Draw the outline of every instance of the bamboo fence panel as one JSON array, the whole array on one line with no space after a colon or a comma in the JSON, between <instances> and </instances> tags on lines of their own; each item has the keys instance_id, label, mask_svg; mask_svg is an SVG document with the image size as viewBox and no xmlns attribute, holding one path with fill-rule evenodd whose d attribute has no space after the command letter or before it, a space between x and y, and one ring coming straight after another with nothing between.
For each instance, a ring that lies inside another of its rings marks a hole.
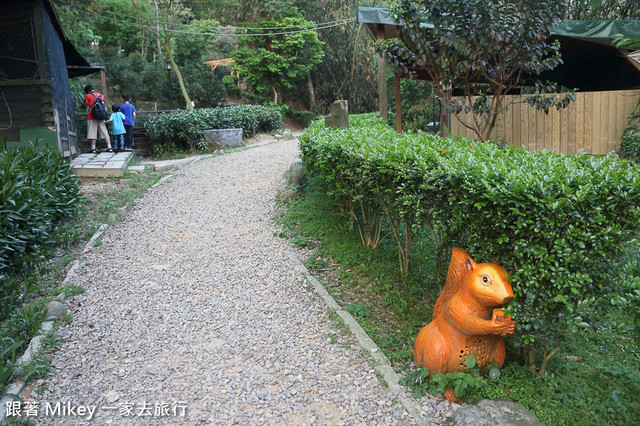
<instances>
[{"instance_id":1,"label":"bamboo fence panel","mask_svg":"<svg viewBox=\"0 0 640 426\"><path fill-rule=\"evenodd\" d=\"M553 108L547 113L540 111L522 102L523 96L515 96L515 103L500 115L490 138L499 141L505 140L509 144L533 151L544 150L567 154L571 154L583 149L589 154L603 155L613 151L619 151L621 136L627 124L629 115L633 112L640 99L640 91L636 90L626 91L584 92L576 92L576 101L571 103L568 107L560 111ZM451 134L477 140L476 134L461 124L459 118L467 123L471 123L471 116L463 112L451 118Z\"/></svg>"}]
</instances>

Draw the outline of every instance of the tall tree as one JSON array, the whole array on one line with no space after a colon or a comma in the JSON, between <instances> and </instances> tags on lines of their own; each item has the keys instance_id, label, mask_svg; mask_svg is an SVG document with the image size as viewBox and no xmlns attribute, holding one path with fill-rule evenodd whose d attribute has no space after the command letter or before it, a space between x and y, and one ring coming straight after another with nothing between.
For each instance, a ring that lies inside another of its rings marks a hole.
<instances>
[{"instance_id":1,"label":"tall tree","mask_svg":"<svg viewBox=\"0 0 640 426\"><path fill-rule=\"evenodd\" d=\"M638 0L569 0L567 9L568 13L566 15L567 19L583 20L598 19L633 19L635 10L637 10L639 4Z\"/></svg>"},{"instance_id":2,"label":"tall tree","mask_svg":"<svg viewBox=\"0 0 640 426\"><path fill-rule=\"evenodd\" d=\"M214 12L222 16L215 15L215 18L228 23L238 24L239 23L256 23L262 20L267 19L279 20L285 17L295 15L299 9L296 5L296 0L264 0L260 1L252 0L221 0L215 7Z\"/></svg>"},{"instance_id":3,"label":"tall tree","mask_svg":"<svg viewBox=\"0 0 640 426\"><path fill-rule=\"evenodd\" d=\"M160 29L159 33L163 34L163 46L171 46L174 33L172 32L183 24L190 22L193 18L191 11L184 0L153 0L157 6L159 14L159 25Z\"/></svg>"},{"instance_id":4,"label":"tall tree","mask_svg":"<svg viewBox=\"0 0 640 426\"><path fill-rule=\"evenodd\" d=\"M214 20L195 20L185 26L181 27L181 32L176 34L174 37L173 49L175 52L174 56L179 65L196 64L202 63L207 53L207 48L213 41L215 37L209 34L215 33L219 27L219 23Z\"/></svg>"},{"instance_id":5,"label":"tall tree","mask_svg":"<svg viewBox=\"0 0 640 426\"><path fill-rule=\"evenodd\" d=\"M269 20L264 20L259 23L256 28L247 30L247 35L240 39L241 47L233 55L236 61L236 69L244 79L250 83L257 92L272 91L276 103L281 100L280 89L291 87L297 81L306 80L310 93L310 98L314 100L313 87L310 75L311 70L321 62L323 57L322 44L319 40L313 23L298 16L285 18L279 21Z\"/></svg>"},{"instance_id":6,"label":"tall tree","mask_svg":"<svg viewBox=\"0 0 640 426\"><path fill-rule=\"evenodd\" d=\"M186 0L186 4L191 8L196 18L201 19L215 19L226 25L236 24L237 15L242 8L240 0Z\"/></svg>"},{"instance_id":7,"label":"tall tree","mask_svg":"<svg viewBox=\"0 0 640 426\"><path fill-rule=\"evenodd\" d=\"M101 35L103 45L118 47L121 52L127 54L137 51L144 51L142 39L144 34L139 24L140 18L137 14L136 10L129 0L101 0L99 3L95 1L95 7L99 8L96 14L94 27L96 32ZM147 4L142 3L141 6L146 16L150 11Z\"/></svg>"},{"instance_id":8,"label":"tall tree","mask_svg":"<svg viewBox=\"0 0 640 426\"><path fill-rule=\"evenodd\" d=\"M94 21L92 17L96 13L97 9L93 3L80 0L66 0L63 2L55 2L54 6L59 17L66 34L71 42L78 50L81 54L86 55L90 53L92 44L101 42L102 38L99 32L94 31Z\"/></svg>"},{"instance_id":9,"label":"tall tree","mask_svg":"<svg viewBox=\"0 0 640 426\"><path fill-rule=\"evenodd\" d=\"M553 0L469 0L462 2L458 0L402 0L393 11L397 20L404 23L407 27L402 32L404 42L398 39L389 41L381 46L389 61L397 68L406 72L413 66L426 69L445 104L447 110L457 117L462 111L473 114L470 123L460 120L463 125L473 131L481 141L488 140L499 115L514 100L506 95L521 86L526 75L537 75L560 64L559 45L546 42L555 23L559 21L565 12L563 3ZM566 106L574 95L569 93L561 99L532 96L528 98L531 102L542 102L545 109L552 105ZM453 97L454 90L462 92L463 100L459 101ZM424 22L426 16L434 28L425 28ZM549 91L556 89L551 85L540 85Z\"/></svg>"},{"instance_id":10,"label":"tall tree","mask_svg":"<svg viewBox=\"0 0 640 426\"><path fill-rule=\"evenodd\" d=\"M170 62L172 68L178 80L180 88L186 103L186 108L189 110L193 110L193 103L190 98L183 80L182 74L178 66L173 57L171 47L171 39L168 31L165 31L165 37L163 40L161 33L154 27L154 32L157 39L164 49ZM144 17L144 14L138 5L135 0L130 1L139 14ZM170 5L174 4L173 0L163 0ZM178 13L183 11L180 6L176 6ZM165 16L169 16L169 11L167 11Z\"/></svg>"},{"instance_id":11,"label":"tall tree","mask_svg":"<svg viewBox=\"0 0 640 426\"><path fill-rule=\"evenodd\" d=\"M322 62L312 74L317 82L316 87L319 109L327 108L330 103L337 99L345 99L349 101L350 112L367 112L375 109L377 101L376 70L376 59L374 44L363 25L353 22L361 2L357 0L297 0L296 5L306 18L318 23L333 23L318 31L319 39L325 43L323 47L325 55ZM381 7L385 6L390 2L383 0L372 0L366 5Z\"/></svg>"}]
</instances>

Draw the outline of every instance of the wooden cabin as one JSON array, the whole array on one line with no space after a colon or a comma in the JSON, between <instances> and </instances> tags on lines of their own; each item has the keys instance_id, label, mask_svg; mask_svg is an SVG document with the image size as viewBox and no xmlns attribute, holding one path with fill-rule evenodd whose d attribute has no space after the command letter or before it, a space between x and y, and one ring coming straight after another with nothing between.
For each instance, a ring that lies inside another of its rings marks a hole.
<instances>
[{"instance_id":1,"label":"wooden cabin","mask_svg":"<svg viewBox=\"0 0 640 426\"><path fill-rule=\"evenodd\" d=\"M0 75L0 140L5 148L18 147L37 139L56 149L65 157L73 157L79 153L74 107L69 78L99 71L102 67L93 67L78 53L65 34L50 0L3 0L0 4Z\"/></svg>"}]
</instances>

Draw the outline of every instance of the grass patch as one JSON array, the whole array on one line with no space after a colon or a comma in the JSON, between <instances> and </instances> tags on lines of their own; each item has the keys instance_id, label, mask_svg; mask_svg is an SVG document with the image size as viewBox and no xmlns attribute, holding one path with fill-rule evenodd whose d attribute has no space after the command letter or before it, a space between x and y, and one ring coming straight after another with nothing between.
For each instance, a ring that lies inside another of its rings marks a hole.
<instances>
[{"instance_id":1,"label":"grass patch","mask_svg":"<svg viewBox=\"0 0 640 426\"><path fill-rule=\"evenodd\" d=\"M85 289L78 285L72 283L65 286L58 287L50 290L49 293L51 296L55 297L64 292L66 298L67 298L84 293Z\"/></svg>"},{"instance_id":2,"label":"grass patch","mask_svg":"<svg viewBox=\"0 0 640 426\"><path fill-rule=\"evenodd\" d=\"M18 417L7 417L9 418L5 418L3 425L12 426L35 426L35 423L30 420Z\"/></svg>"},{"instance_id":3,"label":"grass patch","mask_svg":"<svg viewBox=\"0 0 640 426\"><path fill-rule=\"evenodd\" d=\"M432 267L416 268L418 272L402 277L398 271L396 242L389 237L375 250L363 246L357 232L353 229L349 216L324 195L320 182L310 177L305 187L306 195L303 200L291 202L284 213L279 216L285 232L282 236L288 238L297 247L316 250L305 262L308 269L320 279L339 304L354 315L393 364L406 366L412 361L413 341L424 320L431 316L431 307L426 302L437 296L440 290ZM422 265L431 265L431 239L427 236L420 236L417 240L414 258Z\"/></svg>"},{"instance_id":4,"label":"grass patch","mask_svg":"<svg viewBox=\"0 0 640 426\"><path fill-rule=\"evenodd\" d=\"M405 374L413 360L413 342L420 328L430 321L432 309L445 279L435 271L430 237L426 235L416 237L414 264L418 272L400 277L395 242L388 238L374 251L364 246L348 215L328 197L320 182L310 177L305 187L306 198L289 203L279 215L284 231L281 236L287 238L296 246L314 250L305 263L313 275L318 276L340 305L352 314L390 360L399 374ZM588 328L566 337L559 352L551 359L546 375L535 376L523 365L524 357L512 348L508 348L507 360L496 383L486 379L486 385L466 395L466 401L471 403L487 398L507 398L528 408L544 423L552 425L595 424L640 424L640 359L638 323L640 276L640 258L637 242L629 248L620 268L620 277L626 284L620 286L620 303Z\"/></svg>"},{"instance_id":5,"label":"grass patch","mask_svg":"<svg viewBox=\"0 0 640 426\"><path fill-rule=\"evenodd\" d=\"M109 223L109 216L114 213L123 213L135 206L135 200L143 195L147 189L157 182L164 176L164 172L153 172L155 173L132 174L130 178L132 180L125 185L112 185L102 186L105 180L87 180L82 185L89 188L84 192L85 200L83 204L83 217L88 217L90 226L83 226L83 224L77 224L83 228L85 238L90 238L102 224Z\"/></svg>"}]
</instances>

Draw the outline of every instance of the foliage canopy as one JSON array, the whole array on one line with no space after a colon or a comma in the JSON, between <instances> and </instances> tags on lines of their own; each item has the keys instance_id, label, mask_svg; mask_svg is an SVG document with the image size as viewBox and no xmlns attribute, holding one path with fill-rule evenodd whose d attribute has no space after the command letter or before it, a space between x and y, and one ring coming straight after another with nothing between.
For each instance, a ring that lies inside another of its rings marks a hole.
<instances>
[{"instance_id":1,"label":"foliage canopy","mask_svg":"<svg viewBox=\"0 0 640 426\"><path fill-rule=\"evenodd\" d=\"M506 95L525 83L532 84L531 77L552 69L561 63L558 44L548 44L546 41L555 23L561 19L564 13L564 5L554 0L471 0L462 2L455 0L402 0L391 9L395 19L406 24L401 31L404 41L393 39L379 45L387 58L396 68L405 73L413 67L426 69L450 112L457 114L463 111L473 113L472 124L463 123L483 141L487 140L496 122L499 113L508 107ZM570 98L545 102L544 109L553 104L565 106ZM460 102L453 98L454 92L461 92L464 98ZM431 28L424 25L425 18L433 24ZM555 89L540 84L539 88Z\"/></svg>"},{"instance_id":2,"label":"foliage canopy","mask_svg":"<svg viewBox=\"0 0 640 426\"><path fill-rule=\"evenodd\" d=\"M323 43L319 39L313 23L300 16L283 18L281 21L263 20L259 23L258 28L270 29L274 35L257 37L245 36L240 39L241 48L233 54L237 64L236 69L258 92L272 91L274 95L274 100L277 104L279 97L279 88L284 87L289 88L297 81L305 79L314 68L321 62L324 55L322 48ZM247 30L247 34L259 34L265 30Z\"/></svg>"}]
</instances>

